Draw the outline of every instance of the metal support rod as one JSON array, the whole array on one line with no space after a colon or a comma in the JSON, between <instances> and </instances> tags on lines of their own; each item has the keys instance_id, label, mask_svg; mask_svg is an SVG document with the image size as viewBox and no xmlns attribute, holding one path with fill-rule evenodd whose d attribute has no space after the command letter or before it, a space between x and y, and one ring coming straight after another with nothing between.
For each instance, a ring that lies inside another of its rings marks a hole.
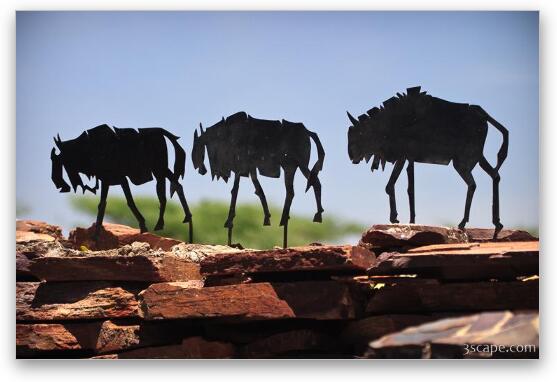
<instances>
[{"instance_id":1,"label":"metal support rod","mask_svg":"<svg viewBox=\"0 0 557 382\"><path fill-rule=\"evenodd\" d=\"M288 244L288 221L284 224L283 229L284 229L283 234L283 248L287 248Z\"/></svg>"}]
</instances>

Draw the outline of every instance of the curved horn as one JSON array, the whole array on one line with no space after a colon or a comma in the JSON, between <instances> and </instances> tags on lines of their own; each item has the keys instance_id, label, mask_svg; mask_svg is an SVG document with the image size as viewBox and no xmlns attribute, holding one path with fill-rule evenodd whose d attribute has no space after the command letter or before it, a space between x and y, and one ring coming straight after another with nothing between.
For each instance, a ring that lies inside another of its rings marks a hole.
<instances>
[{"instance_id":1,"label":"curved horn","mask_svg":"<svg viewBox=\"0 0 557 382\"><path fill-rule=\"evenodd\" d=\"M358 124L358 120L356 119L347 111L347 113L348 117L354 127L355 126Z\"/></svg>"},{"instance_id":2,"label":"curved horn","mask_svg":"<svg viewBox=\"0 0 557 382\"><path fill-rule=\"evenodd\" d=\"M55 148L52 148L51 153L51 160L55 159L57 157L56 153Z\"/></svg>"},{"instance_id":3,"label":"curved horn","mask_svg":"<svg viewBox=\"0 0 557 382\"><path fill-rule=\"evenodd\" d=\"M204 134L204 130L201 123L199 124L200 128L201 135Z\"/></svg>"},{"instance_id":4,"label":"curved horn","mask_svg":"<svg viewBox=\"0 0 557 382\"><path fill-rule=\"evenodd\" d=\"M194 142L197 140L199 135L198 136L198 132L196 129L194 132Z\"/></svg>"}]
</instances>

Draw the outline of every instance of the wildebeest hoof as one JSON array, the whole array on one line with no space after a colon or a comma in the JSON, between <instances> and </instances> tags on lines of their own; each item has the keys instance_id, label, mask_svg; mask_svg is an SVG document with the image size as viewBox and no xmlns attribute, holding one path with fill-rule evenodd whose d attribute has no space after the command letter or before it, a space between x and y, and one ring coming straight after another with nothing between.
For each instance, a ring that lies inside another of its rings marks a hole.
<instances>
[{"instance_id":1,"label":"wildebeest hoof","mask_svg":"<svg viewBox=\"0 0 557 382\"><path fill-rule=\"evenodd\" d=\"M390 222L394 224L398 224L399 222L399 220L395 217L393 218L392 216L390 219Z\"/></svg>"},{"instance_id":2,"label":"wildebeest hoof","mask_svg":"<svg viewBox=\"0 0 557 382\"><path fill-rule=\"evenodd\" d=\"M287 225L288 223L289 217L283 217L281 220L279 225L282 226Z\"/></svg>"},{"instance_id":3,"label":"wildebeest hoof","mask_svg":"<svg viewBox=\"0 0 557 382\"><path fill-rule=\"evenodd\" d=\"M140 233L144 233L149 231L148 230L146 226L144 225L140 225Z\"/></svg>"},{"instance_id":4,"label":"wildebeest hoof","mask_svg":"<svg viewBox=\"0 0 557 382\"><path fill-rule=\"evenodd\" d=\"M467 222L463 220L458 226L458 227L460 230L464 230L465 226Z\"/></svg>"},{"instance_id":5,"label":"wildebeest hoof","mask_svg":"<svg viewBox=\"0 0 557 382\"><path fill-rule=\"evenodd\" d=\"M317 213L314 215L313 222L317 222L321 223L322 221L322 217L321 213Z\"/></svg>"},{"instance_id":6,"label":"wildebeest hoof","mask_svg":"<svg viewBox=\"0 0 557 382\"><path fill-rule=\"evenodd\" d=\"M498 223L493 223L495 224L495 228L493 238L493 240L496 240L499 233L502 230L503 226L500 222L496 222Z\"/></svg>"},{"instance_id":7,"label":"wildebeest hoof","mask_svg":"<svg viewBox=\"0 0 557 382\"><path fill-rule=\"evenodd\" d=\"M183 223L190 223L192 220L192 215L188 215L190 216L185 216L184 220L183 218Z\"/></svg>"},{"instance_id":8,"label":"wildebeest hoof","mask_svg":"<svg viewBox=\"0 0 557 382\"><path fill-rule=\"evenodd\" d=\"M270 220L270 216L266 216L264 219L263 225L265 226L269 226L271 225Z\"/></svg>"},{"instance_id":9,"label":"wildebeest hoof","mask_svg":"<svg viewBox=\"0 0 557 382\"><path fill-rule=\"evenodd\" d=\"M163 221L159 221L154 228L155 232L156 231L160 230L164 228L164 223Z\"/></svg>"}]
</instances>

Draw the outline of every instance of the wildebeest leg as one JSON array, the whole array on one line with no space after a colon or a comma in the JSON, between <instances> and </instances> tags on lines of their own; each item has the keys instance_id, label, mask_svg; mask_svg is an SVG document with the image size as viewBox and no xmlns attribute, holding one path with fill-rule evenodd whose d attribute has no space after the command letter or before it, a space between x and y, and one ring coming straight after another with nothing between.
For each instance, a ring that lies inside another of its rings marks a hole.
<instances>
[{"instance_id":1,"label":"wildebeest leg","mask_svg":"<svg viewBox=\"0 0 557 382\"><path fill-rule=\"evenodd\" d=\"M411 224L415 223L415 208L414 185L414 161L409 159L407 167L408 182L408 186L407 190L409 199L410 211L410 222Z\"/></svg>"},{"instance_id":2,"label":"wildebeest leg","mask_svg":"<svg viewBox=\"0 0 557 382\"><path fill-rule=\"evenodd\" d=\"M158 220L154 229L155 231L163 229L164 225L164 216L166 204L167 200L166 199L165 176L156 176L156 190L159 201L160 207L159 212L159 216Z\"/></svg>"},{"instance_id":3,"label":"wildebeest leg","mask_svg":"<svg viewBox=\"0 0 557 382\"><path fill-rule=\"evenodd\" d=\"M474 193L476 188L476 184L471 171L473 167L467 166L463 166L459 163L453 160L453 165L455 169L462 178L466 183L468 187L466 199L464 216L462 220L458 226L460 230L464 228L469 219L469 214L472 201Z\"/></svg>"},{"instance_id":4,"label":"wildebeest leg","mask_svg":"<svg viewBox=\"0 0 557 382\"><path fill-rule=\"evenodd\" d=\"M315 176L315 180L312 186L314 191L315 198L317 207L317 211L313 218L313 222L322 222L322 213L324 210L321 204L321 184L318 178ZM306 167L299 167L302 173L308 180L310 175L310 170Z\"/></svg>"},{"instance_id":5,"label":"wildebeest leg","mask_svg":"<svg viewBox=\"0 0 557 382\"><path fill-rule=\"evenodd\" d=\"M284 175L286 192L285 203L283 209L280 225L284 227L283 242L283 247L286 248L288 240L288 227L289 213L292 201L294 197L294 178L297 167L284 167Z\"/></svg>"},{"instance_id":6,"label":"wildebeest leg","mask_svg":"<svg viewBox=\"0 0 557 382\"><path fill-rule=\"evenodd\" d=\"M190 210L186 199L184 194L182 185L178 181L175 175L171 171L167 169L166 177L169 179L170 183L171 191L171 196L175 192L177 193L179 198L180 202L185 214L185 218L183 219L183 223L189 223L189 242L192 243L193 241L193 227L192 214Z\"/></svg>"},{"instance_id":7,"label":"wildebeest leg","mask_svg":"<svg viewBox=\"0 0 557 382\"><path fill-rule=\"evenodd\" d=\"M493 188L492 217L492 221L495 226L495 229L493 238L496 239L498 234L501 230L503 226L500 221L499 210L499 188L500 176L497 170L489 164L489 163L483 155L479 162L480 166L484 171L490 175L493 181Z\"/></svg>"},{"instance_id":8,"label":"wildebeest leg","mask_svg":"<svg viewBox=\"0 0 557 382\"><path fill-rule=\"evenodd\" d=\"M396 207L395 189L395 185L398 178L404 166L406 159L400 159L395 162L394 167L386 187L385 189L387 194L389 195L390 211L390 223L400 223L397 219L397 215L398 215Z\"/></svg>"},{"instance_id":9,"label":"wildebeest leg","mask_svg":"<svg viewBox=\"0 0 557 382\"><path fill-rule=\"evenodd\" d=\"M239 188L240 176L239 174L235 173L234 185L231 191L231 199L228 217L224 225L225 228L228 228L228 246L232 245L232 236L233 220L235 216L235 211L237 196Z\"/></svg>"},{"instance_id":10,"label":"wildebeest leg","mask_svg":"<svg viewBox=\"0 0 557 382\"><path fill-rule=\"evenodd\" d=\"M145 220L139 211L136 206L131 193L128 181L125 177L121 182L121 186L127 201L127 204L130 209L138 221L140 228L141 233L148 231L145 224Z\"/></svg>"},{"instance_id":11,"label":"wildebeest leg","mask_svg":"<svg viewBox=\"0 0 557 382\"><path fill-rule=\"evenodd\" d=\"M106 207L106 201L108 193L109 187L108 183L104 181L101 181L101 190L100 201L98 207L98 213L95 226L94 238L95 242L99 238Z\"/></svg>"},{"instance_id":12,"label":"wildebeest leg","mask_svg":"<svg viewBox=\"0 0 557 382\"><path fill-rule=\"evenodd\" d=\"M255 189L255 193L260 199L264 212L264 220L263 225L267 226L270 225L270 219L271 215L269 211L268 206L264 192L257 177L257 170L254 170L250 172L250 176L254 185Z\"/></svg>"}]
</instances>

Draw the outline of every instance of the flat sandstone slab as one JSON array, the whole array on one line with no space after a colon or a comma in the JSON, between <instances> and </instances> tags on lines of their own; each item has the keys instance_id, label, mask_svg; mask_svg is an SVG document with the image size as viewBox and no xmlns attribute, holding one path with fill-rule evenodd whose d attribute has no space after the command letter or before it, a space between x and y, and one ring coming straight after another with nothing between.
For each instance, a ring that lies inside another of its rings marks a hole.
<instances>
[{"instance_id":1,"label":"flat sandstone slab","mask_svg":"<svg viewBox=\"0 0 557 382\"><path fill-rule=\"evenodd\" d=\"M31 233L27 237L28 239L33 240L33 238L40 239L44 239L50 241L46 236L50 236L51 238L60 240L64 239L60 226L52 225L42 221L32 220L16 220L16 241L22 241L26 237L25 233ZM33 234L37 236L31 235Z\"/></svg>"},{"instance_id":2,"label":"flat sandstone slab","mask_svg":"<svg viewBox=\"0 0 557 382\"><path fill-rule=\"evenodd\" d=\"M205 258L201 263L201 273L204 275L219 276L249 273L296 271L332 271L355 270L364 271L375 263L375 255L369 250L359 246L336 246L327 245L323 246L309 246L280 249L232 252L218 254Z\"/></svg>"},{"instance_id":3,"label":"flat sandstone slab","mask_svg":"<svg viewBox=\"0 0 557 382\"><path fill-rule=\"evenodd\" d=\"M454 279L468 280L493 279L512 279L518 276L527 276L539 274L539 241L528 241L526 242L493 242L458 244L441 244L413 248L403 253L395 252L385 252L378 256L376 263L370 268L369 273L376 275L411 274L417 274L422 277L431 277L449 280Z\"/></svg>"},{"instance_id":4,"label":"flat sandstone slab","mask_svg":"<svg viewBox=\"0 0 557 382\"><path fill-rule=\"evenodd\" d=\"M468 237L469 242L503 242L526 241L538 241L539 239L535 237L526 231L522 230L518 230L504 229L499 232L496 239L493 239L494 229L490 228L467 228L465 231Z\"/></svg>"},{"instance_id":5,"label":"flat sandstone slab","mask_svg":"<svg viewBox=\"0 0 557 382\"><path fill-rule=\"evenodd\" d=\"M296 352L309 352L313 351L320 352L331 352L338 348L338 341L333 337L327 334L317 331L309 329L296 330L278 333L250 343L244 346L240 349L240 353L243 358L269 358Z\"/></svg>"},{"instance_id":6,"label":"flat sandstone slab","mask_svg":"<svg viewBox=\"0 0 557 382\"><path fill-rule=\"evenodd\" d=\"M465 233L459 229L446 227L411 224L382 224L378 225L374 225L363 233L360 243L370 245L374 247L393 247L416 246L435 244L460 243L467 242L467 238Z\"/></svg>"},{"instance_id":7,"label":"flat sandstone slab","mask_svg":"<svg viewBox=\"0 0 557 382\"><path fill-rule=\"evenodd\" d=\"M199 262L203 259L216 253L236 252L239 250L229 247L182 243L173 247L170 251L154 250L146 243L135 242L130 245L125 245L117 249L94 251L79 251L55 246L49 251L35 258L28 264L21 263L21 268L27 266L29 273L41 280L52 281L83 281L90 280L113 281L133 281L156 282L198 280L202 279Z\"/></svg>"},{"instance_id":8,"label":"flat sandstone slab","mask_svg":"<svg viewBox=\"0 0 557 382\"><path fill-rule=\"evenodd\" d=\"M81 283L77 282L59 283L16 282L16 321L23 321L77 320L134 317L138 317L138 307L136 296L140 288L132 286L117 285L106 282L95 282Z\"/></svg>"},{"instance_id":9,"label":"flat sandstone slab","mask_svg":"<svg viewBox=\"0 0 557 382\"><path fill-rule=\"evenodd\" d=\"M539 303L539 282L537 278L533 278L517 281L449 282L445 283L431 279L407 279L399 281L393 278L370 285L366 310L370 314L384 314L405 313L420 314L436 312L467 312L512 309L538 309Z\"/></svg>"},{"instance_id":10,"label":"flat sandstone slab","mask_svg":"<svg viewBox=\"0 0 557 382\"><path fill-rule=\"evenodd\" d=\"M306 281L308 282L276 283L256 283L218 286L201 288L184 283L167 283L153 284L139 295L142 316L147 320L170 319L216 318L231 319L235 322L261 320L293 318L307 318L328 320L335 319L348 319L355 318L358 312L352 297L353 292L348 284L334 281Z\"/></svg>"},{"instance_id":11,"label":"flat sandstone slab","mask_svg":"<svg viewBox=\"0 0 557 382\"><path fill-rule=\"evenodd\" d=\"M366 349L369 342L377 339L388 334L395 333L408 327L422 324L427 322L436 321L442 318L445 318L449 315L446 313L435 313L431 314L394 314L374 315L350 322L344 327L339 336L340 340L345 344L357 348L361 349L361 353Z\"/></svg>"},{"instance_id":12,"label":"flat sandstone slab","mask_svg":"<svg viewBox=\"0 0 557 382\"><path fill-rule=\"evenodd\" d=\"M184 339L180 344L140 348L124 352L93 357L97 359L219 359L234 358L236 354L236 348L233 344L215 341L208 341L201 337L197 336Z\"/></svg>"},{"instance_id":13,"label":"flat sandstone slab","mask_svg":"<svg viewBox=\"0 0 557 382\"><path fill-rule=\"evenodd\" d=\"M497 238L493 240L494 229L472 228L461 230L457 228L437 226L432 226L412 224L382 224L380 225L374 225L363 233L360 243L364 245L375 247L387 248L392 247L405 247L420 246L438 244L452 244L474 242L502 242L525 241L534 241L539 240L525 231L505 229L499 232Z\"/></svg>"},{"instance_id":14,"label":"flat sandstone slab","mask_svg":"<svg viewBox=\"0 0 557 382\"><path fill-rule=\"evenodd\" d=\"M119 324L109 320L105 321L85 322L44 323L16 324L16 353L18 357L37 356L46 355L51 352L91 351L95 353L105 353L122 351L140 347L169 344L175 343L188 335L187 325L170 322L144 322L136 324Z\"/></svg>"},{"instance_id":15,"label":"flat sandstone slab","mask_svg":"<svg viewBox=\"0 0 557 382\"><path fill-rule=\"evenodd\" d=\"M525 312L515 313L508 311L488 312L472 315L445 319L409 328L402 331L387 335L369 344L367 357L372 358L517 358L538 358L539 332L539 312ZM507 350L513 345L516 352L490 352L489 349L496 349L500 346ZM519 346L524 350L527 345L529 351L517 352Z\"/></svg>"},{"instance_id":16,"label":"flat sandstone slab","mask_svg":"<svg viewBox=\"0 0 557 382\"><path fill-rule=\"evenodd\" d=\"M122 246L136 242L143 242L149 244L152 249L161 249L167 251L174 246L182 242L175 239L159 236L150 232L141 233L139 229L134 228L124 225L108 223L103 223L103 228L100 232L98 241L93 238L95 230L95 224L88 228L84 228L78 227L71 231L68 239L77 250L83 246L91 250L102 250L118 248Z\"/></svg>"},{"instance_id":17,"label":"flat sandstone slab","mask_svg":"<svg viewBox=\"0 0 557 382\"><path fill-rule=\"evenodd\" d=\"M179 319L188 318L231 317L247 319L273 319L294 317L294 314L286 302L280 299L269 283L254 284L244 284L216 287L198 288L187 283L162 283L151 285L139 295L143 318L150 320L157 319Z\"/></svg>"}]
</instances>

